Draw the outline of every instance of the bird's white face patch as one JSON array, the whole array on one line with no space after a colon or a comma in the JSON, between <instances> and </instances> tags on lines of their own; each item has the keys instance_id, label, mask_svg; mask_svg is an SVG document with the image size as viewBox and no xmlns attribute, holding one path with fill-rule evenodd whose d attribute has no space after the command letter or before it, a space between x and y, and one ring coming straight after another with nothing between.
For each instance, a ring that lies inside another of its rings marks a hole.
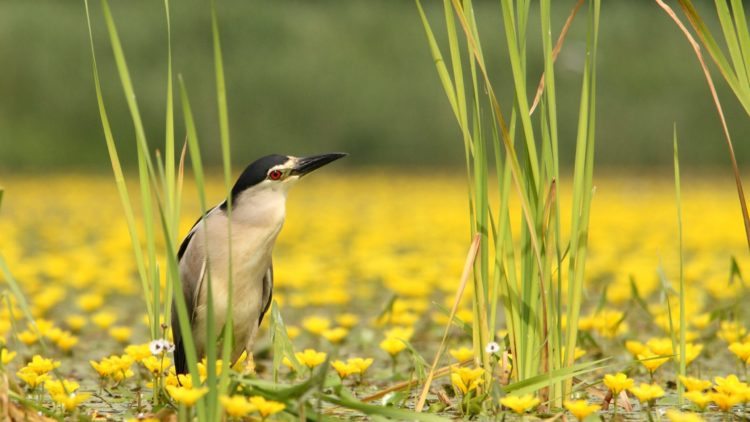
<instances>
[{"instance_id":1,"label":"bird's white face patch","mask_svg":"<svg viewBox=\"0 0 750 422\"><path fill-rule=\"evenodd\" d=\"M266 179L256 186L261 189L268 189L276 191L281 191L285 194L291 186L299 180L300 176L291 174L294 167L297 163L297 157L290 157L285 163L275 166L268 170L266 177Z\"/></svg>"}]
</instances>

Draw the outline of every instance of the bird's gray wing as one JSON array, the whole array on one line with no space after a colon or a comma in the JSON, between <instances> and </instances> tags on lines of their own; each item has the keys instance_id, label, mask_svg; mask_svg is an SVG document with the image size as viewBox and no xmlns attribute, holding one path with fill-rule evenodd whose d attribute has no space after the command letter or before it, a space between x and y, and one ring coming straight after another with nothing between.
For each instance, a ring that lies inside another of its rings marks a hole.
<instances>
[{"instance_id":1,"label":"bird's gray wing","mask_svg":"<svg viewBox=\"0 0 750 422\"><path fill-rule=\"evenodd\" d=\"M195 234L200 228L199 223L213 212L219 209L220 205L213 208L195 222L190 231L181 244L177 254L180 268L180 280L191 327L195 317L195 311L206 270L206 259L197 250L185 255ZM176 372L180 375L188 372L185 348L180 329L180 325L175 302L173 299L172 326L172 333L175 346L174 357ZM194 262L182 262L186 259L191 260L200 260L200 267ZM189 271L188 269L197 267L201 269L198 271Z\"/></svg>"},{"instance_id":2,"label":"bird's gray wing","mask_svg":"<svg viewBox=\"0 0 750 422\"><path fill-rule=\"evenodd\" d=\"M273 289L273 266L272 261L267 271L263 278L262 298L261 307L261 311L260 316L258 322L258 326L263 321L264 316L270 307L272 299Z\"/></svg>"}]
</instances>

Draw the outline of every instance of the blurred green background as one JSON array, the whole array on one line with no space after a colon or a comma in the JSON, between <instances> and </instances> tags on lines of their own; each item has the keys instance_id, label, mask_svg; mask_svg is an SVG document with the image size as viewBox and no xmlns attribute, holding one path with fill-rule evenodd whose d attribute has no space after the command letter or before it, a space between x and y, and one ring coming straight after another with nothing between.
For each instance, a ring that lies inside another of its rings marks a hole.
<instances>
[{"instance_id":1,"label":"blurred green background","mask_svg":"<svg viewBox=\"0 0 750 422\"><path fill-rule=\"evenodd\" d=\"M276 1L218 0L227 79L234 160L241 165L264 153L278 152L298 155L333 150L350 151L349 165L462 165L463 149L457 127L437 77L413 0L284 0ZM651 0L605 1L602 9L599 60L597 161L601 167L649 167L671 164L673 122L677 125L684 165L728 168L728 156L715 110L695 56L674 24ZM0 10L0 172L69 169L105 169L109 166L94 94L83 1L37 0L2 0ZM162 1L112 0L111 4L128 59L152 148L163 140L166 36ZM175 71L184 75L193 102L206 159L216 164L219 155L208 1L204 0L172 1ZM570 162L577 115L585 26L585 7L576 21L557 64L562 151ZM124 160L134 163L133 132L104 28L98 1L91 2L105 98ZM499 44L502 29L498 1L477 1L489 63L504 106L509 111L511 83L503 46ZM750 157L750 146L744 137L750 130L750 120L717 76L741 167ZM529 91L532 96L541 71L538 33L530 37ZM442 1L423 0L436 27L442 27ZM574 1L555 1L556 35ZM706 16L714 17L715 11L706 9ZM185 136L179 122L178 138Z\"/></svg>"}]
</instances>

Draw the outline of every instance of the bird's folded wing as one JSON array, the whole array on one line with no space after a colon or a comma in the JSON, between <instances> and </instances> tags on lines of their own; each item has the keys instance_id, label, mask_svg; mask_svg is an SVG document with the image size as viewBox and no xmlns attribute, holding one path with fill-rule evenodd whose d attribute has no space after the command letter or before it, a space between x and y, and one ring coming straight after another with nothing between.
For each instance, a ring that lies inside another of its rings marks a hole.
<instances>
[{"instance_id":1,"label":"bird's folded wing","mask_svg":"<svg viewBox=\"0 0 750 422\"><path fill-rule=\"evenodd\" d=\"M270 307L272 298L273 290L273 265L272 262L263 278L262 298L261 307L261 311L258 322L258 326L262 321L264 316Z\"/></svg>"}]
</instances>

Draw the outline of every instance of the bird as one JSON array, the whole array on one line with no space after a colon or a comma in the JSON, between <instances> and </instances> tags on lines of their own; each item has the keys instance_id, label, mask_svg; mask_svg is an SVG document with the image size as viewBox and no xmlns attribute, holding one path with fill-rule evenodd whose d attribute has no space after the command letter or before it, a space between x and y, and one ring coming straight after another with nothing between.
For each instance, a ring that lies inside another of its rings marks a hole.
<instances>
[{"instance_id":1,"label":"bird","mask_svg":"<svg viewBox=\"0 0 750 422\"><path fill-rule=\"evenodd\" d=\"M231 219L232 297L232 316L234 339L230 360L235 363L245 351L252 359L252 347L259 325L270 306L273 290L273 273L272 254L275 242L284 222L287 194L291 186L307 174L349 154L338 152L301 157L274 154L261 157L247 166L235 182L228 198L211 209L198 219L181 243L177 253L179 276L198 360L205 355L207 319L207 277L211 279L215 327L219 333L226 322L229 287L229 224ZM185 345L181 334L178 314L173 312L171 324L174 344L174 361L176 373L185 375L188 371Z\"/></svg>"}]
</instances>

